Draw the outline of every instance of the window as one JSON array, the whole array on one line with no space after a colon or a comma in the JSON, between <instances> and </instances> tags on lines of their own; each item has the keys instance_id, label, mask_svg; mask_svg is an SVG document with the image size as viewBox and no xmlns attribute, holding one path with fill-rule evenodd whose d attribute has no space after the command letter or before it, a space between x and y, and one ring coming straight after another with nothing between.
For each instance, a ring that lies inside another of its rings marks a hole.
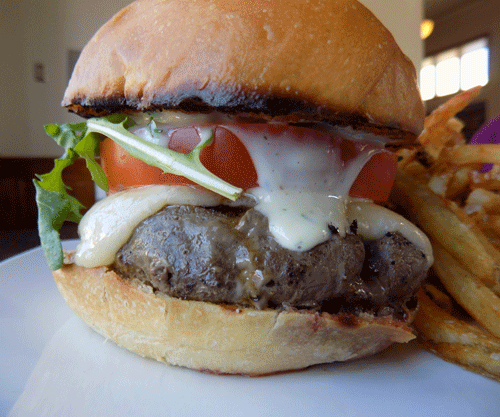
<instances>
[{"instance_id":1,"label":"window","mask_svg":"<svg viewBox=\"0 0 500 417\"><path fill-rule=\"evenodd\" d=\"M420 73L420 87L423 100L429 100L437 96L444 96L455 93L461 90L466 90L478 85L485 86L488 82L488 70L489 50L487 38L482 38L424 59Z\"/></svg>"}]
</instances>

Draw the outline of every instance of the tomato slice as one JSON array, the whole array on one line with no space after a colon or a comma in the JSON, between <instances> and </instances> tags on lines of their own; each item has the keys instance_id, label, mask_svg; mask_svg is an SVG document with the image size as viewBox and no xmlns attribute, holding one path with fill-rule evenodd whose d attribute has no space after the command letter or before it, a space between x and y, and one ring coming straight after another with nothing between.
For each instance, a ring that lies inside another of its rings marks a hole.
<instances>
[{"instance_id":1,"label":"tomato slice","mask_svg":"<svg viewBox=\"0 0 500 417\"><path fill-rule=\"evenodd\" d=\"M101 163L108 179L109 188L111 193L129 188L153 184L178 185L195 185L192 181L174 174L164 173L158 168L152 166L131 156L120 146L107 137L101 144ZM249 189L257 186L257 174L251 158L247 150L238 138L224 128L215 128L215 137L212 143L203 149L200 155L200 159L203 165L216 176L237 187L244 189ZM194 127L176 129L172 134L169 141L169 149L187 154L199 143L199 135Z\"/></svg>"},{"instance_id":2,"label":"tomato slice","mask_svg":"<svg viewBox=\"0 0 500 417\"><path fill-rule=\"evenodd\" d=\"M215 175L231 184L244 190L258 186L258 176L251 157L247 149L237 136L224 127L218 126L214 129L214 141L202 150L200 159L204 166ZM174 174L164 173L159 169L151 166L131 156L120 146L110 139L105 139L101 145L101 163L108 179L110 193L129 188L153 184L178 185L194 185L191 181L183 177ZM385 201L388 197L395 177L397 164L396 157L392 154L387 152L375 153L365 165L350 189L350 196L369 199L379 202ZM171 131L169 135L168 147L176 152L188 153L199 143L199 135L195 127L180 127ZM348 140L341 142L342 160L348 160L355 156L355 149ZM300 135L304 136L302 127ZM271 129L277 130L276 126Z\"/></svg>"},{"instance_id":3,"label":"tomato slice","mask_svg":"<svg viewBox=\"0 0 500 417\"><path fill-rule=\"evenodd\" d=\"M397 158L395 154L387 152L374 154L364 166L355 181L351 187L349 195L352 197L365 198L378 202L385 202L388 198L395 179L397 167Z\"/></svg>"}]
</instances>

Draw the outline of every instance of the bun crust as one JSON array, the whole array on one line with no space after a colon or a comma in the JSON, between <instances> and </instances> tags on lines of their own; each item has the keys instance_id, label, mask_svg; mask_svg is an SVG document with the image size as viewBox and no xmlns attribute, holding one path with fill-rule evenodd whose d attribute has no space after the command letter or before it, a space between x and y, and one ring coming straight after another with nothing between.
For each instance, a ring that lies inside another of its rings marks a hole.
<instances>
[{"instance_id":1,"label":"bun crust","mask_svg":"<svg viewBox=\"0 0 500 417\"><path fill-rule=\"evenodd\" d=\"M293 120L314 120L378 129L382 127L410 132L409 138L413 139L423 128L424 109L416 83L416 72L412 63L401 51L390 32L361 4L354 0L321 1L317 0L285 2L217 0L137 0L118 13L98 31L83 50L63 99L63 105L85 117L126 110L178 109L188 111L218 111L253 114L266 117L283 117Z\"/></svg>"},{"instance_id":2,"label":"bun crust","mask_svg":"<svg viewBox=\"0 0 500 417\"><path fill-rule=\"evenodd\" d=\"M416 337L406 323L388 318L342 316L306 311L296 311L258 310L190 301L155 295L149 287L127 283L114 272L104 267L89 269L66 263L63 268L53 273L58 288L68 304L79 317L98 332L119 345L142 356L175 365L218 373L260 375L305 368L315 364L349 360L374 354L395 342L405 343Z\"/></svg>"}]
</instances>

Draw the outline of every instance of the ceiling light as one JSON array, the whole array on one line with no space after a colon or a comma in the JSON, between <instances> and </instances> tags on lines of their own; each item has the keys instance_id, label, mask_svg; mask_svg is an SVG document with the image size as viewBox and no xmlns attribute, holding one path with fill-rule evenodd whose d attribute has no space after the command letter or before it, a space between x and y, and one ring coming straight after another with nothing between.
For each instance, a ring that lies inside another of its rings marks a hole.
<instances>
[{"instance_id":1,"label":"ceiling light","mask_svg":"<svg viewBox=\"0 0 500 417\"><path fill-rule=\"evenodd\" d=\"M425 19L421 22L420 29L420 35L421 39L426 39L432 32L434 28L434 21L430 19Z\"/></svg>"}]
</instances>

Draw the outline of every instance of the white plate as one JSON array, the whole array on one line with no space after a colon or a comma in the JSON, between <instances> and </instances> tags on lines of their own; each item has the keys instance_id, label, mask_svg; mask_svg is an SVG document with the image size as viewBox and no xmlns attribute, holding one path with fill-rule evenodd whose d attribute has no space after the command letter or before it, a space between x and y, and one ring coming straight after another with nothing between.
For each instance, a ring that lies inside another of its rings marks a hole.
<instances>
[{"instance_id":1,"label":"white plate","mask_svg":"<svg viewBox=\"0 0 500 417\"><path fill-rule=\"evenodd\" d=\"M394 347L374 357L349 363L316 366L302 372L258 378L219 376L168 366L138 357L115 346L90 330L73 315L59 294L44 260L42 251L38 248L0 263L0 416L6 415L15 403L15 416L95 416L139 416L143 415L192 416L321 416L498 416L500 412L500 384L445 362L412 343ZM74 240L64 244L74 246Z\"/></svg>"}]
</instances>

